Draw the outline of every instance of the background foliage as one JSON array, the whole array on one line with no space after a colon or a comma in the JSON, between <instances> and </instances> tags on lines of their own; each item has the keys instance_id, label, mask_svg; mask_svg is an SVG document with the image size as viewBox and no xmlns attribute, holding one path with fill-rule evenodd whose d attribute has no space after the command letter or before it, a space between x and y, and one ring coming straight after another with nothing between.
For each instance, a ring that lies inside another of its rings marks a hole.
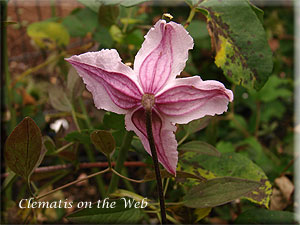
<instances>
[{"instance_id":1,"label":"background foliage","mask_svg":"<svg viewBox=\"0 0 300 225\"><path fill-rule=\"evenodd\" d=\"M179 155L178 175L175 179L163 171L168 220L173 223L293 223L293 192L294 188L293 157L293 102L294 31L293 5L268 6L266 1L261 1L260 9L246 1L225 1L209 0L201 2L194 0L155 3L142 0L108 1L86 1L80 0L72 5L61 5L52 1L45 5L23 5L16 1L9 1L7 11L7 44L6 72L3 83L5 110L2 116L4 133L1 138L2 148L6 140L5 160L2 165L1 216L5 223L81 223L86 222L159 223L157 205L153 204L145 210L115 210L91 209L75 212L76 208L38 209L19 209L18 204L22 198L29 198L28 183L34 193L39 196L70 182L107 168L107 157L112 151L102 153L104 148L115 149L112 160L115 170L128 177L148 181L144 183L134 183L110 173L102 174L46 196L43 200L51 202L61 200L94 202L107 196L132 198L138 201L145 197L156 201L156 187L151 165L152 161L137 137L125 130L124 116L95 109L91 96L74 70L65 62L63 58L76 54L108 48L116 48L126 64L131 65L150 27L167 12L174 16L173 20L186 26L195 42L185 69L181 77L200 75L203 80L212 79L221 81L234 92L234 102L230 104L228 112L220 116L203 118L178 127L176 134ZM113 134L108 143L101 141L102 133L94 130L105 130L104 135ZM9 150L17 141L22 151L14 154ZM37 15L36 20L28 20L28 10ZM24 154L32 144L33 152L29 155ZM33 132L23 132L26 126ZM16 163L19 159L26 164Z\"/></svg>"}]
</instances>

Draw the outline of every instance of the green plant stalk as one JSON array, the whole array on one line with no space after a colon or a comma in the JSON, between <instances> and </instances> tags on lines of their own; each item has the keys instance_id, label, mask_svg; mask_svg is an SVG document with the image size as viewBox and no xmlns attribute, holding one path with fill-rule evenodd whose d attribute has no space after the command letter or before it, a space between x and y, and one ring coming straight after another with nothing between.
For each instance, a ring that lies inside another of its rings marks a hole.
<instances>
[{"instance_id":1,"label":"green plant stalk","mask_svg":"<svg viewBox=\"0 0 300 225\"><path fill-rule=\"evenodd\" d=\"M132 185L128 180L124 179L123 181L127 189L128 190L132 192L135 192L134 187ZM123 167L122 172L126 178L127 176L128 178L128 172L126 167Z\"/></svg>"},{"instance_id":2,"label":"green plant stalk","mask_svg":"<svg viewBox=\"0 0 300 225\"><path fill-rule=\"evenodd\" d=\"M75 108L73 103L72 105L72 111L71 111L74 122L78 131L81 132L81 131L77 118Z\"/></svg>"},{"instance_id":3,"label":"green plant stalk","mask_svg":"<svg viewBox=\"0 0 300 225\"><path fill-rule=\"evenodd\" d=\"M63 146L56 150L53 154L58 154L66 149L74 144L74 142L71 142Z\"/></svg>"},{"instance_id":4,"label":"green plant stalk","mask_svg":"<svg viewBox=\"0 0 300 225\"><path fill-rule=\"evenodd\" d=\"M84 116L85 121L89 129L93 129L93 127L90 119L86 110L86 108L83 102L83 100L81 96L79 96L78 99L79 104L82 112Z\"/></svg>"},{"instance_id":5,"label":"green plant stalk","mask_svg":"<svg viewBox=\"0 0 300 225\"><path fill-rule=\"evenodd\" d=\"M188 19L187 19L185 24L184 27L185 28L187 28L190 24L194 17L196 12L196 8L194 7L192 7L190 11L190 13Z\"/></svg>"},{"instance_id":6,"label":"green plant stalk","mask_svg":"<svg viewBox=\"0 0 300 225\"><path fill-rule=\"evenodd\" d=\"M103 199L105 196L105 188L103 180L101 175L95 177L96 181L100 194L100 195ZM88 158L90 162L96 162L94 154L90 146L90 145L85 144L84 147L86 151ZM97 173L99 170L95 168L91 169L92 173Z\"/></svg>"},{"instance_id":7,"label":"green plant stalk","mask_svg":"<svg viewBox=\"0 0 300 225\"><path fill-rule=\"evenodd\" d=\"M96 177L95 177L99 192L100 192L100 196L104 198L105 196L105 190L104 183L102 177L103 176L98 176ZM94 154L89 144L84 144L84 148L88 157L89 161L92 162L96 162ZM75 108L73 103L72 106L72 113L73 119L77 128L80 133L81 131L76 115L76 113ZM96 172L100 171L95 168L93 168L92 171L94 173L98 173Z\"/></svg>"},{"instance_id":8,"label":"green plant stalk","mask_svg":"<svg viewBox=\"0 0 300 225\"><path fill-rule=\"evenodd\" d=\"M126 132L126 133L123 140L118 156L115 167L115 172L116 170L119 174L122 170L123 166L125 160L133 138L133 132ZM119 180L119 176L115 174L113 174L109 185L107 193L109 194L114 192L116 189L118 185Z\"/></svg>"},{"instance_id":9,"label":"green plant stalk","mask_svg":"<svg viewBox=\"0 0 300 225\"><path fill-rule=\"evenodd\" d=\"M163 195L165 196L167 191L170 179L171 178L167 178L166 181L166 183L164 189Z\"/></svg>"},{"instance_id":10,"label":"green plant stalk","mask_svg":"<svg viewBox=\"0 0 300 225\"><path fill-rule=\"evenodd\" d=\"M146 121L146 126L148 139L151 151L151 153L155 170L156 177L157 183L157 188L160 202L161 220L162 224L167 224L165 206L164 193L163 191L161 175L159 165L154 139L152 129L152 108L147 108L145 109Z\"/></svg>"}]
</instances>

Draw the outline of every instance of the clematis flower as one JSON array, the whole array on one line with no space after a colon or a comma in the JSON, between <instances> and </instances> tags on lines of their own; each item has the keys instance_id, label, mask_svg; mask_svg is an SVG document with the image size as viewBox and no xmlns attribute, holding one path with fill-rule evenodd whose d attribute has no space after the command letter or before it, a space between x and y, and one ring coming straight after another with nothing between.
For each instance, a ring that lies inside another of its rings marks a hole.
<instances>
[{"instance_id":1,"label":"clematis flower","mask_svg":"<svg viewBox=\"0 0 300 225\"><path fill-rule=\"evenodd\" d=\"M174 22L166 23L166 20L160 20L150 30L145 37L144 43L135 58L134 65L134 69L132 69L121 62L119 55L115 49L107 50L103 50L96 52L89 52L76 56L65 59L74 66L85 83L88 90L92 93L95 105L98 109L102 109L120 114L125 114L125 124L127 130L133 130L140 139L143 144L146 151L151 155L150 147L148 142L145 121L145 108L144 104L145 100L150 101L152 106L152 128L158 159L167 171L175 175L178 158L177 147L177 143L175 138L176 124L184 124L196 119L209 115L221 114L227 110L228 103L233 100L233 95L231 91L225 88L223 84L214 80L203 81L199 76L195 76L186 78L175 78L181 73L185 66L188 56L188 51L193 48L193 40L183 26Z\"/></svg>"}]
</instances>

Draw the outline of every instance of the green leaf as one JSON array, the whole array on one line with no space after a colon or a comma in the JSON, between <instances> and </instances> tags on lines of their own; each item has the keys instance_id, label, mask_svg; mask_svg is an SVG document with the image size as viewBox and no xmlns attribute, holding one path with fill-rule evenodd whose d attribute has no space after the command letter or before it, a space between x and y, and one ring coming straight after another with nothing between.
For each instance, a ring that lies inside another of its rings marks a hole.
<instances>
[{"instance_id":1,"label":"green leaf","mask_svg":"<svg viewBox=\"0 0 300 225\"><path fill-rule=\"evenodd\" d=\"M76 0L78 1L87 7L87 9L91 10L96 13L98 13L98 10L101 4L102 0L96 0L98 1L92 0Z\"/></svg>"},{"instance_id":2,"label":"green leaf","mask_svg":"<svg viewBox=\"0 0 300 225\"><path fill-rule=\"evenodd\" d=\"M239 84L251 90L253 88L257 90L261 89L264 85L272 71L273 64L272 59L272 54L266 38L266 34L263 27L249 3L248 0L242 0L238 1L232 0L221 1L217 0L207 0L199 3L199 9L206 10L207 14L207 20L209 33L211 37L212 45L216 53L215 60L215 64L222 69L226 77L234 83L239 85Z\"/></svg>"},{"instance_id":3,"label":"green leaf","mask_svg":"<svg viewBox=\"0 0 300 225\"><path fill-rule=\"evenodd\" d=\"M207 27L205 22L203 21L197 20L193 20L187 28L187 30L193 38L194 40L198 39L202 39L208 37L209 35L206 27Z\"/></svg>"},{"instance_id":4,"label":"green leaf","mask_svg":"<svg viewBox=\"0 0 300 225\"><path fill-rule=\"evenodd\" d=\"M186 3L191 7L192 7L199 3L200 0L185 0Z\"/></svg>"},{"instance_id":5,"label":"green leaf","mask_svg":"<svg viewBox=\"0 0 300 225\"><path fill-rule=\"evenodd\" d=\"M183 125L185 130L190 134L192 134L201 130L205 128L209 123L211 119L211 116L206 116L200 119L194 120L185 125Z\"/></svg>"},{"instance_id":6,"label":"green leaf","mask_svg":"<svg viewBox=\"0 0 300 225\"><path fill-rule=\"evenodd\" d=\"M193 141L186 143L180 146L179 149L179 150L184 152L186 151L195 152L199 154L203 154L215 156L219 156L221 155L219 151L216 148L209 144L205 142L201 141Z\"/></svg>"},{"instance_id":7,"label":"green leaf","mask_svg":"<svg viewBox=\"0 0 300 225\"><path fill-rule=\"evenodd\" d=\"M286 107L282 102L283 101L277 100L279 101L275 101L264 103L261 108L262 113L261 114L260 120L263 122L269 122L272 118L282 119L287 108ZM272 127L268 125L269 129L270 128Z\"/></svg>"},{"instance_id":8,"label":"green leaf","mask_svg":"<svg viewBox=\"0 0 300 225\"><path fill-rule=\"evenodd\" d=\"M122 24L133 24L142 23L143 21L139 19L131 18L126 18L128 17L124 18L121 18L120 21Z\"/></svg>"},{"instance_id":9,"label":"green leaf","mask_svg":"<svg viewBox=\"0 0 300 225\"><path fill-rule=\"evenodd\" d=\"M1 192L3 192L7 189L6 188L10 186L17 176L15 172L14 174L14 172L9 170L8 172L8 176L6 177L1 185Z\"/></svg>"},{"instance_id":10,"label":"green leaf","mask_svg":"<svg viewBox=\"0 0 300 225\"><path fill-rule=\"evenodd\" d=\"M292 96L292 92L289 88L285 86L283 86L287 84L287 80L278 78L278 77L274 75L272 76L271 76L265 85L259 92L254 94L255 97L260 100L264 102L270 102L275 100L281 97L282 98L287 98Z\"/></svg>"},{"instance_id":11,"label":"green leaf","mask_svg":"<svg viewBox=\"0 0 300 225\"><path fill-rule=\"evenodd\" d=\"M137 29L139 30L135 30L126 35L125 39L124 37L124 42L127 44L131 44L137 47L138 48L140 48L144 40L144 36L141 30Z\"/></svg>"},{"instance_id":12,"label":"green leaf","mask_svg":"<svg viewBox=\"0 0 300 225\"><path fill-rule=\"evenodd\" d=\"M109 33L109 29L106 27L102 27L104 26L99 25L96 29L94 33L93 31L92 38L99 43L102 48L112 48L114 42L110 34Z\"/></svg>"},{"instance_id":13,"label":"green leaf","mask_svg":"<svg viewBox=\"0 0 300 225\"><path fill-rule=\"evenodd\" d=\"M240 146L244 146L244 150L239 153L242 154L246 156L262 167L264 171L268 172L272 172L276 166L276 164L278 165L280 164L280 160L275 156L277 158L270 158L269 156L271 155L267 155L263 148L263 147L259 141L254 137L249 137L247 138L242 140L239 144ZM274 155L272 153L271 157Z\"/></svg>"},{"instance_id":14,"label":"green leaf","mask_svg":"<svg viewBox=\"0 0 300 225\"><path fill-rule=\"evenodd\" d=\"M82 9L78 9L72 12L71 14L64 18L62 24L67 28L69 32L72 37L84 37L89 32L93 32L96 28L98 24L98 19L97 15L98 11L94 12L94 11L88 8L84 8Z\"/></svg>"},{"instance_id":15,"label":"green leaf","mask_svg":"<svg viewBox=\"0 0 300 225\"><path fill-rule=\"evenodd\" d=\"M67 94L69 99L74 100L78 97L81 96L82 93L85 88L84 84L83 84L82 80L76 71L73 67L71 67L68 73L67 78Z\"/></svg>"},{"instance_id":16,"label":"green leaf","mask_svg":"<svg viewBox=\"0 0 300 225\"><path fill-rule=\"evenodd\" d=\"M103 123L106 129L107 128L108 128L116 130L121 130L125 128L125 126L124 115L114 113L110 112L106 112L103 119Z\"/></svg>"},{"instance_id":17,"label":"green leaf","mask_svg":"<svg viewBox=\"0 0 300 225\"><path fill-rule=\"evenodd\" d=\"M235 148L233 144L231 143L233 142L229 142L221 141L217 143L216 147L222 154L224 153L228 153L228 152L230 153L235 151Z\"/></svg>"},{"instance_id":18,"label":"green leaf","mask_svg":"<svg viewBox=\"0 0 300 225\"><path fill-rule=\"evenodd\" d=\"M38 166L44 155L44 151L42 151L42 137L40 129L30 117L25 117L16 127L9 136L6 141L5 146L5 150L4 154L7 166L14 172L18 175L28 180L30 176L34 169Z\"/></svg>"},{"instance_id":19,"label":"green leaf","mask_svg":"<svg viewBox=\"0 0 300 225\"><path fill-rule=\"evenodd\" d=\"M200 175L208 179L211 179L215 177L222 177L227 176L246 179L256 181L260 183L260 185L257 189L243 196L250 200L261 205L268 207L270 201L270 197L272 193L272 187L267 177L261 168L255 164L248 158L238 153L226 153L221 155L221 157L217 157L206 155L200 155L193 152L186 152L179 157L179 163L178 168L183 171L195 174ZM190 180L185 183L187 185L195 185L197 182L194 180Z\"/></svg>"},{"instance_id":20,"label":"green leaf","mask_svg":"<svg viewBox=\"0 0 300 225\"><path fill-rule=\"evenodd\" d=\"M264 11L257 7L253 4L250 2L250 5L252 9L255 13L262 24L263 24L263 21Z\"/></svg>"},{"instance_id":21,"label":"green leaf","mask_svg":"<svg viewBox=\"0 0 300 225\"><path fill-rule=\"evenodd\" d=\"M116 145L114 138L110 132L109 131L101 130L95 130L97 131L93 131L90 135L90 138L96 149L102 152L106 155L108 156L112 154L115 149Z\"/></svg>"},{"instance_id":22,"label":"green leaf","mask_svg":"<svg viewBox=\"0 0 300 225\"><path fill-rule=\"evenodd\" d=\"M94 130L82 129L81 132L76 131L68 133L65 137L65 141L66 140L69 142L78 142L82 144L91 144L90 135Z\"/></svg>"},{"instance_id":23,"label":"green leaf","mask_svg":"<svg viewBox=\"0 0 300 225\"><path fill-rule=\"evenodd\" d=\"M119 6L113 5L103 5L99 7L98 16L99 25L100 24L108 27L116 23L116 21L119 15Z\"/></svg>"},{"instance_id":24,"label":"green leaf","mask_svg":"<svg viewBox=\"0 0 300 225\"><path fill-rule=\"evenodd\" d=\"M189 190L184 198L184 205L188 207L197 208L202 208L213 207L221 205L232 201L243 196L249 192L260 186L259 182L244 179L229 177L225 177L221 178L217 178L209 180L198 185L194 187Z\"/></svg>"},{"instance_id":25,"label":"green leaf","mask_svg":"<svg viewBox=\"0 0 300 225\"><path fill-rule=\"evenodd\" d=\"M101 207L97 208L97 204L94 204L92 208L87 208L73 213L66 218L73 223L96 224L133 224L137 223L141 220L143 216L143 211L139 208L129 207L125 208L124 199L118 199L116 200L107 200L108 203L115 202L115 208L103 208ZM133 199L125 198L128 202L128 200L133 201ZM99 206L102 206L101 201Z\"/></svg>"},{"instance_id":26,"label":"green leaf","mask_svg":"<svg viewBox=\"0 0 300 225\"><path fill-rule=\"evenodd\" d=\"M236 224L294 224L295 222L295 214L291 212L285 211L277 211L269 210L261 208L254 208L256 209L251 209L246 211L239 215L237 219L233 222Z\"/></svg>"},{"instance_id":27,"label":"green leaf","mask_svg":"<svg viewBox=\"0 0 300 225\"><path fill-rule=\"evenodd\" d=\"M207 216L208 216L211 211L212 208L210 207L206 208L199 208L195 209L195 210L194 214L195 213L197 217L195 222L193 223L196 223L201 220Z\"/></svg>"},{"instance_id":28,"label":"green leaf","mask_svg":"<svg viewBox=\"0 0 300 225\"><path fill-rule=\"evenodd\" d=\"M55 152L56 148L54 141L48 136L44 136L42 137L43 147L47 150L47 154L53 154Z\"/></svg>"},{"instance_id":29,"label":"green leaf","mask_svg":"<svg viewBox=\"0 0 300 225\"><path fill-rule=\"evenodd\" d=\"M29 25L27 29L27 33L34 41L40 48L49 48L51 49L56 47L57 46L61 47L62 46L67 46L69 42L70 38L70 36L68 32L64 26L60 23L55 22L43 21L41 22L36 22Z\"/></svg>"},{"instance_id":30,"label":"green leaf","mask_svg":"<svg viewBox=\"0 0 300 225\"><path fill-rule=\"evenodd\" d=\"M60 111L67 112L68 112L72 111L72 107L71 103L62 87L56 86L50 86L49 91L49 97L52 107Z\"/></svg>"},{"instance_id":31,"label":"green leaf","mask_svg":"<svg viewBox=\"0 0 300 225\"><path fill-rule=\"evenodd\" d=\"M204 177L192 174L187 172L181 171L176 171L176 177L165 170L161 170L161 177L164 178L176 178L180 183L180 180L188 178L196 179L202 182L202 181L206 181L206 179ZM151 171L144 176L144 180L147 181L151 181L156 179L156 176L155 171Z\"/></svg>"},{"instance_id":32,"label":"green leaf","mask_svg":"<svg viewBox=\"0 0 300 225\"><path fill-rule=\"evenodd\" d=\"M110 36L111 34L112 39L118 43L121 43L123 41L124 37L124 36L120 28L116 25L112 25L109 30Z\"/></svg>"}]
</instances>

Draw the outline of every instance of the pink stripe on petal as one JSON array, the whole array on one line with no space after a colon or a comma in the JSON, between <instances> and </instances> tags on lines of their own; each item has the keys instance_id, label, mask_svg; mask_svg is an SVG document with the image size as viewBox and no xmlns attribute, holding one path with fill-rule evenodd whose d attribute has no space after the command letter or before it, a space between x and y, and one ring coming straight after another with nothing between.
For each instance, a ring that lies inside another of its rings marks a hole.
<instances>
[{"instance_id":1,"label":"pink stripe on petal","mask_svg":"<svg viewBox=\"0 0 300 225\"><path fill-rule=\"evenodd\" d=\"M73 56L66 60L69 62L75 67L79 74L83 79L89 91L92 92L95 104L97 108L100 108L118 113L126 113L130 109L137 107L140 103L142 94L138 85L134 79L133 72L130 68L121 63L121 61L116 51L112 50L101 50L103 51L87 53L77 56Z\"/></svg>"},{"instance_id":2,"label":"pink stripe on petal","mask_svg":"<svg viewBox=\"0 0 300 225\"><path fill-rule=\"evenodd\" d=\"M167 23L163 20L159 20L155 25L148 33L145 37L145 41L135 58L134 67L135 73L138 75L139 81L145 93L157 94L169 81L175 79L176 76L180 74L183 69L188 58L188 50L193 48L193 41L189 34L181 25L173 22Z\"/></svg>"},{"instance_id":3,"label":"pink stripe on petal","mask_svg":"<svg viewBox=\"0 0 300 225\"><path fill-rule=\"evenodd\" d=\"M187 123L192 120L200 118L209 115L221 114L227 110L228 103L233 100L233 95L231 91L225 88L223 84L219 82L215 81L203 81L198 77L193 77L189 78L185 78L177 79L171 84L171 82L155 99L155 108L161 113L167 117L174 123Z\"/></svg>"},{"instance_id":4,"label":"pink stripe on petal","mask_svg":"<svg viewBox=\"0 0 300 225\"><path fill-rule=\"evenodd\" d=\"M176 126L171 124L170 122L166 120L153 110L152 120L153 124L152 125L154 139L159 162L163 165L166 170L172 174L176 175L176 168L178 159L177 144L175 137ZM141 141L146 151L151 155L151 151L147 137L147 133L145 123L145 112L143 108L139 108L130 114L126 114L125 118L126 128L128 130L133 130L137 134Z\"/></svg>"}]
</instances>

